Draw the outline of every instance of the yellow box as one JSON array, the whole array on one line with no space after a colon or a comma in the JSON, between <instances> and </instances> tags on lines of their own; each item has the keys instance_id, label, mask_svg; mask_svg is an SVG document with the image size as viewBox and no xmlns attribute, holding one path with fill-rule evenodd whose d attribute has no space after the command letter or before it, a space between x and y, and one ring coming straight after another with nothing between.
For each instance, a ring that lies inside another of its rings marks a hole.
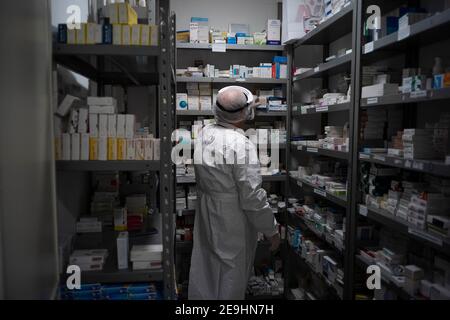
<instances>
[{"instance_id":1,"label":"yellow box","mask_svg":"<svg viewBox=\"0 0 450 320\"><path fill-rule=\"evenodd\" d=\"M89 160L98 160L98 138L92 138L92 136L89 140Z\"/></svg>"},{"instance_id":2,"label":"yellow box","mask_svg":"<svg viewBox=\"0 0 450 320\"><path fill-rule=\"evenodd\" d=\"M141 35L141 25L132 25L131 28L131 44L134 45L140 45Z\"/></svg>"},{"instance_id":3,"label":"yellow box","mask_svg":"<svg viewBox=\"0 0 450 320\"><path fill-rule=\"evenodd\" d=\"M110 160L117 160L117 139L115 138L108 138L108 152L107 159Z\"/></svg>"},{"instance_id":4,"label":"yellow box","mask_svg":"<svg viewBox=\"0 0 450 320\"><path fill-rule=\"evenodd\" d=\"M69 29L68 27L67 34L67 43L70 44L77 44L77 34L76 29Z\"/></svg>"},{"instance_id":5,"label":"yellow box","mask_svg":"<svg viewBox=\"0 0 450 320\"><path fill-rule=\"evenodd\" d=\"M87 30L87 24L85 23L81 23L79 29L76 29L76 38L77 44L83 45L81 44L86 44Z\"/></svg>"},{"instance_id":6,"label":"yellow box","mask_svg":"<svg viewBox=\"0 0 450 320\"><path fill-rule=\"evenodd\" d=\"M150 45L154 46L158 46L159 42L159 29L157 25L150 25Z\"/></svg>"},{"instance_id":7,"label":"yellow box","mask_svg":"<svg viewBox=\"0 0 450 320\"><path fill-rule=\"evenodd\" d=\"M131 26L127 25L122 25L122 45L131 45Z\"/></svg>"},{"instance_id":8,"label":"yellow box","mask_svg":"<svg viewBox=\"0 0 450 320\"><path fill-rule=\"evenodd\" d=\"M113 44L116 45L122 45L122 26L118 24L114 24L113 27Z\"/></svg>"},{"instance_id":9,"label":"yellow box","mask_svg":"<svg viewBox=\"0 0 450 320\"><path fill-rule=\"evenodd\" d=\"M132 7L129 3L120 3L118 4L119 16L119 23L122 24L133 25L138 23L138 17L137 13Z\"/></svg>"},{"instance_id":10,"label":"yellow box","mask_svg":"<svg viewBox=\"0 0 450 320\"><path fill-rule=\"evenodd\" d=\"M140 45L147 46L151 45L150 44L150 26L148 25L141 25L141 31L140 33L141 37L140 41Z\"/></svg>"},{"instance_id":11,"label":"yellow box","mask_svg":"<svg viewBox=\"0 0 450 320\"><path fill-rule=\"evenodd\" d=\"M117 145L117 160L126 160L127 156L127 150L126 139L122 138L118 138L116 143Z\"/></svg>"}]
</instances>

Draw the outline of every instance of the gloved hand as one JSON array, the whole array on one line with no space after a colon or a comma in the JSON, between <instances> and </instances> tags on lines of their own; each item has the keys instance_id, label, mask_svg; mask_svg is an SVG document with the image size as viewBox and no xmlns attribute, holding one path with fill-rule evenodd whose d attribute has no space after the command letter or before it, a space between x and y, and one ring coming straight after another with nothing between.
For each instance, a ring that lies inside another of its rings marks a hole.
<instances>
[{"instance_id":1,"label":"gloved hand","mask_svg":"<svg viewBox=\"0 0 450 320\"><path fill-rule=\"evenodd\" d=\"M281 234L277 233L271 237L271 244L270 251L275 252L273 251L277 251L280 245L281 240L280 235Z\"/></svg>"}]
</instances>

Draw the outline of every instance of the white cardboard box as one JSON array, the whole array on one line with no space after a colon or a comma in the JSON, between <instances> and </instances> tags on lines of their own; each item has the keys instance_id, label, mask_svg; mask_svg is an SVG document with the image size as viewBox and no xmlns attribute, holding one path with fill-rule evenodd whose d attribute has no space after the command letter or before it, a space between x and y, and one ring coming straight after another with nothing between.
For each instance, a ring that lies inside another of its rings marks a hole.
<instances>
[{"instance_id":1,"label":"white cardboard box","mask_svg":"<svg viewBox=\"0 0 450 320\"><path fill-rule=\"evenodd\" d=\"M117 251L118 265L118 269L127 269L128 267L128 259L129 245L129 241L128 232L124 231L125 232L120 232L117 239Z\"/></svg>"},{"instance_id":2,"label":"white cardboard box","mask_svg":"<svg viewBox=\"0 0 450 320\"><path fill-rule=\"evenodd\" d=\"M131 28L131 44L134 45L140 45L141 43L141 25L137 24L138 25L132 25Z\"/></svg>"},{"instance_id":3,"label":"white cardboard box","mask_svg":"<svg viewBox=\"0 0 450 320\"><path fill-rule=\"evenodd\" d=\"M87 133L83 133L79 135L81 135L80 152L80 160L86 161L89 160L89 141L90 135Z\"/></svg>"},{"instance_id":4,"label":"white cardboard box","mask_svg":"<svg viewBox=\"0 0 450 320\"><path fill-rule=\"evenodd\" d=\"M89 115L88 113L88 109L84 108L80 108L78 114L78 133L87 133L88 131L88 119Z\"/></svg>"},{"instance_id":5,"label":"white cardboard box","mask_svg":"<svg viewBox=\"0 0 450 320\"><path fill-rule=\"evenodd\" d=\"M74 161L79 161L80 159L80 134L78 133L73 133L75 134L71 134L71 160Z\"/></svg>"},{"instance_id":6,"label":"white cardboard box","mask_svg":"<svg viewBox=\"0 0 450 320\"><path fill-rule=\"evenodd\" d=\"M112 105L108 106L96 106L92 105L90 106L89 107L89 113L92 114L113 114L117 113L117 109L116 107Z\"/></svg>"},{"instance_id":7,"label":"white cardboard box","mask_svg":"<svg viewBox=\"0 0 450 320\"><path fill-rule=\"evenodd\" d=\"M135 160L135 143L134 139L126 139L126 159L129 160Z\"/></svg>"},{"instance_id":8,"label":"white cardboard box","mask_svg":"<svg viewBox=\"0 0 450 320\"><path fill-rule=\"evenodd\" d=\"M160 139L153 139L153 152L154 150L153 160L155 160L159 161L160 159Z\"/></svg>"},{"instance_id":9,"label":"white cardboard box","mask_svg":"<svg viewBox=\"0 0 450 320\"><path fill-rule=\"evenodd\" d=\"M113 45L122 45L122 26L118 24L113 24Z\"/></svg>"},{"instance_id":10,"label":"white cardboard box","mask_svg":"<svg viewBox=\"0 0 450 320\"><path fill-rule=\"evenodd\" d=\"M125 115L125 138L130 139L134 138L135 128L135 115L130 114L126 114L128 115Z\"/></svg>"},{"instance_id":11,"label":"white cardboard box","mask_svg":"<svg viewBox=\"0 0 450 320\"><path fill-rule=\"evenodd\" d=\"M75 101L79 100L79 98L67 94L59 106L56 112L59 116L64 117L67 115L70 110L72 106Z\"/></svg>"},{"instance_id":12,"label":"white cardboard box","mask_svg":"<svg viewBox=\"0 0 450 320\"><path fill-rule=\"evenodd\" d=\"M66 133L63 133L62 136L62 160L71 160L71 138L70 134Z\"/></svg>"},{"instance_id":13,"label":"white cardboard box","mask_svg":"<svg viewBox=\"0 0 450 320\"><path fill-rule=\"evenodd\" d=\"M108 115L104 114L100 114L99 117L99 137L103 138L104 137L108 137Z\"/></svg>"},{"instance_id":14,"label":"white cardboard box","mask_svg":"<svg viewBox=\"0 0 450 320\"><path fill-rule=\"evenodd\" d=\"M144 139L134 139L135 147L135 160L139 160L140 161L145 160L145 154Z\"/></svg>"},{"instance_id":15,"label":"white cardboard box","mask_svg":"<svg viewBox=\"0 0 450 320\"><path fill-rule=\"evenodd\" d=\"M188 109L191 110L199 110L200 108L200 97L198 96L188 96Z\"/></svg>"},{"instance_id":16,"label":"white cardboard box","mask_svg":"<svg viewBox=\"0 0 450 320\"><path fill-rule=\"evenodd\" d=\"M154 155L153 146L153 139L149 138L145 138L144 141L144 160L153 160Z\"/></svg>"},{"instance_id":17,"label":"white cardboard box","mask_svg":"<svg viewBox=\"0 0 450 320\"><path fill-rule=\"evenodd\" d=\"M119 114L118 116L117 114L117 119L116 134L117 138L125 138L125 119L126 119L125 115Z\"/></svg>"},{"instance_id":18,"label":"white cardboard box","mask_svg":"<svg viewBox=\"0 0 450 320\"><path fill-rule=\"evenodd\" d=\"M98 131L98 115L96 114L89 114L89 132L91 137L98 137L99 132Z\"/></svg>"},{"instance_id":19,"label":"white cardboard box","mask_svg":"<svg viewBox=\"0 0 450 320\"><path fill-rule=\"evenodd\" d=\"M117 135L117 115L113 114L112 115L108 115L108 137L110 137L115 138Z\"/></svg>"},{"instance_id":20,"label":"white cardboard box","mask_svg":"<svg viewBox=\"0 0 450 320\"><path fill-rule=\"evenodd\" d=\"M111 97L97 97L91 96L87 98L87 103L90 107L91 105L95 106L117 106L117 101L115 98Z\"/></svg>"},{"instance_id":21,"label":"white cardboard box","mask_svg":"<svg viewBox=\"0 0 450 320\"><path fill-rule=\"evenodd\" d=\"M144 46L149 46L150 44L150 26L148 25L141 25L140 36L140 44Z\"/></svg>"},{"instance_id":22,"label":"white cardboard box","mask_svg":"<svg viewBox=\"0 0 450 320\"><path fill-rule=\"evenodd\" d=\"M188 108L188 95L184 93L177 93L176 98L176 102L177 108L175 109L180 110L187 110Z\"/></svg>"},{"instance_id":23,"label":"white cardboard box","mask_svg":"<svg viewBox=\"0 0 450 320\"><path fill-rule=\"evenodd\" d=\"M129 25L122 25L122 45L131 45L131 26Z\"/></svg>"},{"instance_id":24,"label":"white cardboard box","mask_svg":"<svg viewBox=\"0 0 450 320\"><path fill-rule=\"evenodd\" d=\"M269 19L267 25L267 43L272 44L281 44L281 21L276 19Z\"/></svg>"}]
</instances>

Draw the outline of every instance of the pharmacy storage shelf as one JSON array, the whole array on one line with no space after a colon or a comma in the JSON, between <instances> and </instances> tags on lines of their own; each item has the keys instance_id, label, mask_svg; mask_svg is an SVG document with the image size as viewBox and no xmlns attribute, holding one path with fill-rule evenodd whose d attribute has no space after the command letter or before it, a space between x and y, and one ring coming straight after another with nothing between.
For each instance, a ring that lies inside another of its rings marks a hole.
<instances>
[{"instance_id":1,"label":"pharmacy storage shelf","mask_svg":"<svg viewBox=\"0 0 450 320\"><path fill-rule=\"evenodd\" d=\"M310 78L319 78L325 76L332 75L348 71L350 71L350 69L352 58L352 54L347 54L336 58L328 62L319 65L313 69L303 73L299 75L294 76L293 81L298 81Z\"/></svg>"},{"instance_id":2,"label":"pharmacy storage shelf","mask_svg":"<svg viewBox=\"0 0 450 320\"><path fill-rule=\"evenodd\" d=\"M330 43L344 36L352 31L352 17L353 5L354 4L350 3L339 12L320 24L320 25L306 35L299 39L295 39L288 41L288 44L293 44L294 47L302 45L321 45Z\"/></svg>"},{"instance_id":3,"label":"pharmacy storage shelf","mask_svg":"<svg viewBox=\"0 0 450 320\"><path fill-rule=\"evenodd\" d=\"M337 159L344 160L348 160L349 158L349 153L347 152L338 151L320 148L316 148L303 146L299 146L291 145L291 150L304 153L315 156L324 156Z\"/></svg>"},{"instance_id":4,"label":"pharmacy storage shelf","mask_svg":"<svg viewBox=\"0 0 450 320\"><path fill-rule=\"evenodd\" d=\"M351 107L351 103L345 103L332 105L324 106L319 106L312 108L308 108L307 110L303 111L301 109L301 104L295 104L294 102L292 116L297 117L314 114L330 113L334 112L349 111Z\"/></svg>"},{"instance_id":5,"label":"pharmacy storage shelf","mask_svg":"<svg viewBox=\"0 0 450 320\"><path fill-rule=\"evenodd\" d=\"M212 116L214 115L212 110L177 110L176 113L177 116ZM285 117L287 116L287 112L279 111L266 111L268 112L262 111L256 111L256 116L259 117Z\"/></svg>"},{"instance_id":6,"label":"pharmacy storage shelf","mask_svg":"<svg viewBox=\"0 0 450 320\"><path fill-rule=\"evenodd\" d=\"M331 193L326 191L315 185L305 180L304 179L291 177L292 182L299 187L309 189L313 191L314 195L338 205L345 208L347 205L347 200L345 197L337 196Z\"/></svg>"},{"instance_id":7,"label":"pharmacy storage shelf","mask_svg":"<svg viewBox=\"0 0 450 320\"><path fill-rule=\"evenodd\" d=\"M450 24L450 9L448 9L443 12L436 14L432 16L382 38L373 42L366 44L363 48L363 56L369 56L378 51L387 49L390 50L397 50L406 51L406 44L413 44L421 46L448 38L448 28Z\"/></svg>"},{"instance_id":8,"label":"pharmacy storage shelf","mask_svg":"<svg viewBox=\"0 0 450 320\"><path fill-rule=\"evenodd\" d=\"M245 79L237 78L221 78L199 77L177 77L177 82L180 83L218 83L222 84L226 83L245 84L245 83L250 84L286 84L288 80L284 79L262 78L243 78Z\"/></svg>"},{"instance_id":9,"label":"pharmacy storage shelf","mask_svg":"<svg viewBox=\"0 0 450 320\"><path fill-rule=\"evenodd\" d=\"M285 46L277 45L246 45L230 44L226 44L226 50L230 50L251 51L283 51ZM202 50L213 50L213 44L201 44L181 43L177 43L177 49L181 49ZM220 53L222 52L217 52Z\"/></svg>"},{"instance_id":10,"label":"pharmacy storage shelf","mask_svg":"<svg viewBox=\"0 0 450 320\"><path fill-rule=\"evenodd\" d=\"M160 161L138 161L134 160L114 161L64 161L56 161L56 169L59 171L160 171Z\"/></svg>"},{"instance_id":11,"label":"pharmacy storage shelf","mask_svg":"<svg viewBox=\"0 0 450 320\"><path fill-rule=\"evenodd\" d=\"M106 45L102 44L88 45L55 44L53 50L54 55L76 55L83 56L81 55L100 56L149 56L158 57L160 53L160 49L159 46L144 46L122 45Z\"/></svg>"},{"instance_id":12,"label":"pharmacy storage shelf","mask_svg":"<svg viewBox=\"0 0 450 320\"><path fill-rule=\"evenodd\" d=\"M450 239L439 236L426 231L418 229L407 222L407 221L395 216L387 211L382 209L371 207L359 204L359 214L388 227L409 237L419 242L424 243L438 251L449 254L450 250Z\"/></svg>"},{"instance_id":13,"label":"pharmacy storage shelf","mask_svg":"<svg viewBox=\"0 0 450 320\"><path fill-rule=\"evenodd\" d=\"M412 93L392 95L379 97L367 98L361 99L361 107L370 107L391 105L404 104L412 104L421 102L436 101L441 100L450 99L450 88L442 88L444 89L421 91L417 91Z\"/></svg>"},{"instance_id":14,"label":"pharmacy storage shelf","mask_svg":"<svg viewBox=\"0 0 450 320\"><path fill-rule=\"evenodd\" d=\"M444 161L417 160L412 160L401 158L402 157L391 156L384 154L379 154L359 153L359 159L364 162L376 163L379 164L403 169L425 173L431 174L444 177L450 177L450 165L446 165Z\"/></svg>"}]
</instances>

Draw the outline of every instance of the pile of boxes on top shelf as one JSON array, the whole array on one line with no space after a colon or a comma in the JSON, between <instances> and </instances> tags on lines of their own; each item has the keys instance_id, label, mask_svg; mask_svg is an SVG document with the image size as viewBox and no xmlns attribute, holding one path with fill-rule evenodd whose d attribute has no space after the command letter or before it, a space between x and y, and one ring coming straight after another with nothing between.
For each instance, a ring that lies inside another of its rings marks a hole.
<instances>
[{"instance_id":1,"label":"pile of boxes on top shelf","mask_svg":"<svg viewBox=\"0 0 450 320\"><path fill-rule=\"evenodd\" d=\"M351 4L351 0L288 0L283 2L283 42L293 39L300 39L324 22Z\"/></svg>"},{"instance_id":2,"label":"pile of boxes on top shelf","mask_svg":"<svg viewBox=\"0 0 450 320\"><path fill-rule=\"evenodd\" d=\"M94 23L82 23L75 25L60 24L58 27L58 43L67 44L87 45L98 44L129 45L146 46L158 46L158 25L138 24L138 14L134 8L128 3L113 3L104 7L102 14L104 15L103 20L100 24Z\"/></svg>"},{"instance_id":3,"label":"pile of boxes on top shelf","mask_svg":"<svg viewBox=\"0 0 450 320\"><path fill-rule=\"evenodd\" d=\"M349 141L348 128L348 123L344 127L332 126L325 126L325 136L326 137L312 140L304 140L300 137L292 137L292 145L297 146L301 146L314 149L318 148L336 151L344 152L348 152Z\"/></svg>"},{"instance_id":4,"label":"pile of boxes on top shelf","mask_svg":"<svg viewBox=\"0 0 450 320\"><path fill-rule=\"evenodd\" d=\"M297 171L291 171L290 174L294 179L298 179L306 181L308 183L313 185L319 189L322 189L329 193L339 197L345 198L347 195L347 186L346 181L348 167L338 162L333 162L330 160L314 159L309 166L299 166Z\"/></svg>"},{"instance_id":5,"label":"pile of boxes on top shelf","mask_svg":"<svg viewBox=\"0 0 450 320\"><path fill-rule=\"evenodd\" d=\"M294 228L288 225L288 241L290 245L306 262L316 274L322 275L335 289L339 297L343 297L343 286L344 272L340 256L331 250L327 250L325 245L318 239L304 235L302 230L299 228Z\"/></svg>"},{"instance_id":6,"label":"pile of boxes on top shelf","mask_svg":"<svg viewBox=\"0 0 450 320\"><path fill-rule=\"evenodd\" d=\"M402 289L410 296L417 299L446 300L450 299L450 261L436 254L431 262L425 262L423 258L413 253L407 253L407 239L398 237L385 230L381 230L380 235L380 247L366 248L359 250L360 257L367 265L376 265L381 269L382 279ZM374 290L375 300L397 299L397 293L391 291L389 286L383 280L381 290Z\"/></svg>"},{"instance_id":7,"label":"pile of boxes on top shelf","mask_svg":"<svg viewBox=\"0 0 450 320\"><path fill-rule=\"evenodd\" d=\"M155 138L148 132L148 128L139 128L134 115L130 114L117 114L117 101L112 97L88 97L87 101L88 107L83 106L78 98L67 95L58 108L55 119L55 160L71 160L75 161L98 160L104 161L109 160L160 160L160 140Z\"/></svg>"},{"instance_id":8,"label":"pile of boxes on top shelf","mask_svg":"<svg viewBox=\"0 0 450 320\"><path fill-rule=\"evenodd\" d=\"M250 33L250 26L247 24L229 24L228 32L209 27L209 23L208 18L192 17L190 24L190 30L177 31L177 42L199 44L206 44L210 43L215 44L228 44L251 45L281 45L281 24L280 20L268 20L267 25L267 30L264 32L258 32Z\"/></svg>"},{"instance_id":9,"label":"pile of boxes on top shelf","mask_svg":"<svg viewBox=\"0 0 450 320\"><path fill-rule=\"evenodd\" d=\"M301 217L310 230L314 232L319 237L323 239L324 238L326 242L332 245L343 252L344 248L345 222L345 212L340 209L327 206L321 203L316 203L313 198L309 196L305 196L303 205L298 199L292 198L288 199L289 205L288 211L291 215L295 215Z\"/></svg>"},{"instance_id":10,"label":"pile of boxes on top shelf","mask_svg":"<svg viewBox=\"0 0 450 320\"><path fill-rule=\"evenodd\" d=\"M310 110L316 109L319 112L324 111L328 111L328 107L331 106L340 104L349 103L350 101L350 91L348 91L347 94L341 93L325 93L321 98L315 99L310 103L297 106L293 106L293 111L297 111L303 114L307 114L309 109Z\"/></svg>"},{"instance_id":11,"label":"pile of boxes on top shelf","mask_svg":"<svg viewBox=\"0 0 450 320\"><path fill-rule=\"evenodd\" d=\"M60 298L63 300L160 300L163 298L161 290L154 283L140 283L126 284L128 283L105 285L98 283L92 284L82 284L80 290L69 290L66 285L60 287Z\"/></svg>"},{"instance_id":12,"label":"pile of boxes on top shelf","mask_svg":"<svg viewBox=\"0 0 450 320\"><path fill-rule=\"evenodd\" d=\"M426 230L430 233L442 237L450 238L450 218L448 213L450 208L450 181L436 177L426 176L420 182L404 173L404 178L400 173L400 169L390 168L383 168L378 165L365 163L361 168L362 189L365 193L364 203L369 207L386 210L385 212L405 221L408 225L418 230Z\"/></svg>"},{"instance_id":13,"label":"pile of boxes on top shelf","mask_svg":"<svg viewBox=\"0 0 450 320\"><path fill-rule=\"evenodd\" d=\"M288 72L287 65L287 57L283 56L274 56L271 62L260 63L259 66L253 67L235 64L230 66L228 70L221 70L212 65L208 64L205 66L192 66L185 69L179 67L176 71L177 77L205 78L214 78L237 79L243 81L246 79L287 79Z\"/></svg>"}]
</instances>

